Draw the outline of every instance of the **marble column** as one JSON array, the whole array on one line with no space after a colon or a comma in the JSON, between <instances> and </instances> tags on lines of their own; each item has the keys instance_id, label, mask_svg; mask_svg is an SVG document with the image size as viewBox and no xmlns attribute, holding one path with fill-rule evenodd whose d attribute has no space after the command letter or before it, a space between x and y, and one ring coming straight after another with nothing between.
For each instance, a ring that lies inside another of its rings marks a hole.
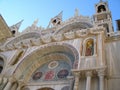
<instances>
[{"instance_id":1,"label":"marble column","mask_svg":"<svg viewBox=\"0 0 120 90\"><path fill-rule=\"evenodd\" d=\"M100 89L98 90L104 90L105 89L104 82L105 70L106 69L100 69L102 70L98 70L99 81L100 87L99 85Z\"/></svg>"},{"instance_id":2,"label":"marble column","mask_svg":"<svg viewBox=\"0 0 120 90\"><path fill-rule=\"evenodd\" d=\"M75 78L74 89L75 90L79 90L79 82L80 76L80 72L75 72L74 74Z\"/></svg>"},{"instance_id":3,"label":"marble column","mask_svg":"<svg viewBox=\"0 0 120 90\"><path fill-rule=\"evenodd\" d=\"M86 90L91 90L91 82L92 72L91 71L87 71L86 74L87 79L86 82Z\"/></svg>"},{"instance_id":4,"label":"marble column","mask_svg":"<svg viewBox=\"0 0 120 90\"><path fill-rule=\"evenodd\" d=\"M9 77L8 82L4 89L5 90L10 90L12 86L13 82L15 82L15 80L16 80L14 76L10 76L12 77Z\"/></svg>"},{"instance_id":5,"label":"marble column","mask_svg":"<svg viewBox=\"0 0 120 90\"><path fill-rule=\"evenodd\" d=\"M68 76L67 79L69 80L70 84L70 90L73 90L73 86L74 80L74 76Z\"/></svg>"}]
</instances>

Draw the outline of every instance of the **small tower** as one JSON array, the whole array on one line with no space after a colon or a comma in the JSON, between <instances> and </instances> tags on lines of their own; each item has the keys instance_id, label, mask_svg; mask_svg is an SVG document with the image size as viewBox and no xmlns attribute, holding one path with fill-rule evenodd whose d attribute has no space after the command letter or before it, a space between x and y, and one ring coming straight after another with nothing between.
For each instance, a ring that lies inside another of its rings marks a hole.
<instances>
[{"instance_id":1,"label":"small tower","mask_svg":"<svg viewBox=\"0 0 120 90\"><path fill-rule=\"evenodd\" d=\"M47 28L49 28L51 26L56 26L61 25L62 21L62 15L63 11L61 11L58 15L51 19Z\"/></svg>"},{"instance_id":2,"label":"small tower","mask_svg":"<svg viewBox=\"0 0 120 90\"><path fill-rule=\"evenodd\" d=\"M108 3L106 0L105 2L101 0L100 1L99 3L95 5L96 12L93 17L94 19L94 24L98 26L104 26L106 29L106 34L114 31L113 28L112 19L111 15L111 11L109 10Z\"/></svg>"},{"instance_id":3,"label":"small tower","mask_svg":"<svg viewBox=\"0 0 120 90\"><path fill-rule=\"evenodd\" d=\"M18 31L23 21L22 19L21 21L11 26L10 29L14 37L15 36L19 33Z\"/></svg>"}]
</instances>

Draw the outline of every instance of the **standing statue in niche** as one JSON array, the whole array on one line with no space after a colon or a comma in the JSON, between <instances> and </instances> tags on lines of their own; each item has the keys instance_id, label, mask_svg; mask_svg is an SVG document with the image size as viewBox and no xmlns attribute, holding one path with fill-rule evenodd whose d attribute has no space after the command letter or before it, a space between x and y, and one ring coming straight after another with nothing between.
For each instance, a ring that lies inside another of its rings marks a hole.
<instances>
[{"instance_id":1,"label":"standing statue in niche","mask_svg":"<svg viewBox=\"0 0 120 90\"><path fill-rule=\"evenodd\" d=\"M86 44L86 49L85 56L92 56L94 53L94 44L93 40L88 40Z\"/></svg>"}]
</instances>

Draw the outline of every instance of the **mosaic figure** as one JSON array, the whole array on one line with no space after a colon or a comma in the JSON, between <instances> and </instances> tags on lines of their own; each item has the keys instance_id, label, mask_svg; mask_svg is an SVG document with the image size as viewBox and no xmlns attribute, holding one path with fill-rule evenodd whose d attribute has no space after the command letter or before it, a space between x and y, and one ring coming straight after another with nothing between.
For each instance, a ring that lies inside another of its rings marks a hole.
<instances>
[{"instance_id":1,"label":"mosaic figure","mask_svg":"<svg viewBox=\"0 0 120 90\"><path fill-rule=\"evenodd\" d=\"M59 79L60 78L66 78L67 77L69 73L68 70L64 69L62 70L60 70L57 75Z\"/></svg>"},{"instance_id":2,"label":"mosaic figure","mask_svg":"<svg viewBox=\"0 0 120 90\"><path fill-rule=\"evenodd\" d=\"M36 72L33 76L33 80L37 80L41 78L42 76L42 72Z\"/></svg>"},{"instance_id":3,"label":"mosaic figure","mask_svg":"<svg viewBox=\"0 0 120 90\"><path fill-rule=\"evenodd\" d=\"M48 71L45 76L45 80L52 80L54 77L54 71Z\"/></svg>"},{"instance_id":4,"label":"mosaic figure","mask_svg":"<svg viewBox=\"0 0 120 90\"><path fill-rule=\"evenodd\" d=\"M85 56L92 56L94 53L94 43L92 39L91 39L87 41L86 45L86 49Z\"/></svg>"}]
</instances>

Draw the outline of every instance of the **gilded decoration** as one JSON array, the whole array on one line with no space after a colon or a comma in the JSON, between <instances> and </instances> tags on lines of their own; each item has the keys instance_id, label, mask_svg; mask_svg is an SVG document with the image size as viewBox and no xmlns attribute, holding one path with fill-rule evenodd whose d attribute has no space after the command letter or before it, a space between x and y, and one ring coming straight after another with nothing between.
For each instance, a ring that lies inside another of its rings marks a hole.
<instances>
[{"instance_id":1,"label":"gilded decoration","mask_svg":"<svg viewBox=\"0 0 120 90\"><path fill-rule=\"evenodd\" d=\"M92 56L94 53L94 43L93 39L89 39L86 43L86 47L85 56Z\"/></svg>"}]
</instances>

